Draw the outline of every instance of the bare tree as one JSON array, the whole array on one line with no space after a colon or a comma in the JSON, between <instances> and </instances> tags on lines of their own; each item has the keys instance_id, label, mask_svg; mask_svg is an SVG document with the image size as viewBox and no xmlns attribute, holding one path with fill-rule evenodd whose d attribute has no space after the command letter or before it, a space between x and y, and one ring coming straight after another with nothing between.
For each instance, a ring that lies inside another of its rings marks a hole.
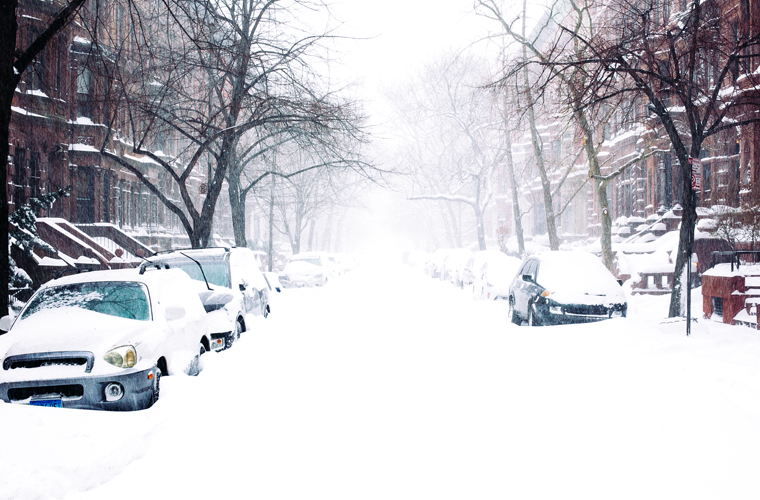
<instances>
[{"instance_id":1,"label":"bare tree","mask_svg":"<svg viewBox=\"0 0 760 500\"><path fill-rule=\"evenodd\" d=\"M8 242L9 230L9 218L7 187L7 160L9 152L9 135L12 112L11 108L15 91L25 71L51 40L73 20L86 0L72 0L68 2L62 2L62 8L48 20L45 29L27 46L23 45L24 38L18 36L18 25L17 16L18 0L9 0L0 3L0 159L0 178L2 182L0 189L0 242ZM8 312L8 298L10 263L9 248L7 243L1 243L0 248L0 289L0 310Z\"/></svg>"},{"instance_id":2,"label":"bare tree","mask_svg":"<svg viewBox=\"0 0 760 500\"><path fill-rule=\"evenodd\" d=\"M491 94L481 89L485 78L478 79L478 61L466 56L449 56L428 70L415 85L420 87L413 95L415 107L421 112L420 117L426 124L420 131L427 129L427 133L410 139L424 143L437 145L440 149L437 155L427 161L428 165L435 165L431 170L425 165L415 165L416 178L434 178L434 182L428 182L441 190L410 195L410 200L439 200L451 203L460 203L471 207L475 222L478 245L481 250L486 248L484 214L493 200L493 183L494 171L504 161L505 147L498 133L501 127L501 114Z\"/></svg>"},{"instance_id":3,"label":"bare tree","mask_svg":"<svg viewBox=\"0 0 760 500\"><path fill-rule=\"evenodd\" d=\"M509 93L517 80L522 82L527 120L530 128L534 154L542 184L547 215L550 243L552 242L551 218L548 213L554 212L553 190L543 157L543 145L536 129L535 109L540 98L554 97L554 102L548 104L554 115L564 115L573 121L579 132L580 142L578 149L585 157L589 178L594 180L601 223L600 241L603 261L608 269L613 270L613 254L611 244L612 215L608 205L607 188L611 180L622 174L628 168L652 153L651 148L642 148L636 159L624 163L604 174L600 155L604 142L604 134L599 132L603 129L616 109L625 105L622 96L604 106L586 107L582 105L589 76L578 55L586 49L575 36L594 37L597 31L594 0L560 0L549 3L531 33L526 33L525 27L527 15L524 1L522 14L506 14L499 0L476 0L476 10L496 22L506 35L515 42L519 48L505 70L507 75L499 84ZM566 57L575 57L580 63L569 67L552 64ZM535 65L547 71L537 71L532 76L528 68Z\"/></svg>"},{"instance_id":4,"label":"bare tree","mask_svg":"<svg viewBox=\"0 0 760 500\"><path fill-rule=\"evenodd\" d=\"M597 9L600 26L591 37L565 26L561 28L581 47L571 55L544 62L546 66L559 69L582 68L587 77L575 109L593 108L601 102L618 99L622 94L633 98L639 95L648 102L647 109L661 125L670 142L676 158L680 164L683 214L675 270L675 279L669 312L670 316L681 315L685 269L692 252L698 198L692 187L690 159L699 158L705 141L724 132L760 122L760 80L754 71L760 39L749 23L741 22L731 15L723 15L719 2L694 0L688 2L683 10L670 13L654 0L626 1L599 3Z\"/></svg>"},{"instance_id":5,"label":"bare tree","mask_svg":"<svg viewBox=\"0 0 760 500\"><path fill-rule=\"evenodd\" d=\"M325 216L328 235L332 225L332 216L336 205L349 201L358 185L371 180L364 175L349 169L336 168L332 169L324 167L319 158L312 157L299 148L291 148L289 155L278 153L278 164L291 163L295 165L281 169L294 172L286 175L278 173L271 175L278 179L279 191L275 204L279 214L277 229L288 237L293 254L299 254L304 248L302 237L306 229L310 228L308 248L312 248L313 237L317 221ZM279 179L286 179L280 183Z\"/></svg>"},{"instance_id":6,"label":"bare tree","mask_svg":"<svg viewBox=\"0 0 760 500\"><path fill-rule=\"evenodd\" d=\"M250 131L284 129L296 123L308 123L315 128L325 127L332 118L323 112L326 108L307 87L309 75L299 70L305 68L301 60L319 37L288 28L309 0L290 2L279 0L211 1L163 0L160 4L132 5L133 25L140 42L119 67L118 82L121 93L122 120L112 123L110 136L104 142L100 152L136 175L143 183L178 219L187 233L193 247L205 246L209 240L214 213L225 180L235 182L241 160L240 140ZM147 174L143 166L121 154L122 150L149 158L161 171L158 179ZM166 192L167 184L179 191L175 197ZM173 141L172 155L163 148L168 141ZM236 209L240 196L231 197ZM196 195L200 183L202 197Z\"/></svg>"},{"instance_id":7,"label":"bare tree","mask_svg":"<svg viewBox=\"0 0 760 500\"><path fill-rule=\"evenodd\" d=\"M256 190L263 181L272 176L296 181L295 177L309 173L309 179L318 175L331 176L334 171L351 171L371 180L377 180L388 173L364 160L361 148L366 141L364 132L361 126L362 120L353 104L326 97L317 100L311 109L314 114L311 120L300 120L277 127L258 127L242 138L227 177L235 236L237 245L244 245L246 240L245 229L245 202L248 196ZM311 162L269 162L264 159L273 156L274 152L282 149L286 151L295 147L310 158ZM283 165L292 168L283 170Z\"/></svg>"}]
</instances>

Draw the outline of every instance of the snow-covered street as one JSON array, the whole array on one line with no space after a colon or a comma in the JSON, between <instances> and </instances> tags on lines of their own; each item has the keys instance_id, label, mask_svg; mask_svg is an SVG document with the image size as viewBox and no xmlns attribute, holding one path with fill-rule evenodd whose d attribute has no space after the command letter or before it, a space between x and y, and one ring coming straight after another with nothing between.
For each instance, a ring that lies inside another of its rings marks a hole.
<instances>
[{"instance_id":1,"label":"snow-covered street","mask_svg":"<svg viewBox=\"0 0 760 500\"><path fill-rule=\"evenodd\" d=\"M319 288L286 290L278 296L269 319L261 319L231 350L204 355L204 371L197 377L176 376L163 378L160 402L146 411L116 413L0 404L3 438L0 448L0 499L68 498L75 499L159 498L357 499L652 498L757 498L760 494L757 472L760 468L760 332L701 320L694 326L692 337L686 339L684 322L662 323L669 297L630 297L629 317L594 324L533 328L508 323L506 302L475 302L466 293L411 268L388 264L362 267Z\"/></svg>"}]
</instances>

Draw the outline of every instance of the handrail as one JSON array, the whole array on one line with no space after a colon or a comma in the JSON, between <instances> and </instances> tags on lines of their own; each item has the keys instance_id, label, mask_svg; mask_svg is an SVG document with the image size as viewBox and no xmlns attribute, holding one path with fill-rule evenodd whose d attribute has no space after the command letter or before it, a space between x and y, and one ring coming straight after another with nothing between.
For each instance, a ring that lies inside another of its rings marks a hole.
<instances>
[{"instance_id":1,"label":"handrail","mask_svg":"<svg viewBox=\"0 0 760 500\"><path fill-rule=\"evenodd\" d=\"M734 270L734 261L736 264L736 269L739 269L740 265L740 255L751 255L760 256L760 251L756 250L736 250L734 251L712 251L712 266L710 267L715 267L716 263L716 257L730 257L731 269L732 273Z\"/></svg>"}]
</instances>

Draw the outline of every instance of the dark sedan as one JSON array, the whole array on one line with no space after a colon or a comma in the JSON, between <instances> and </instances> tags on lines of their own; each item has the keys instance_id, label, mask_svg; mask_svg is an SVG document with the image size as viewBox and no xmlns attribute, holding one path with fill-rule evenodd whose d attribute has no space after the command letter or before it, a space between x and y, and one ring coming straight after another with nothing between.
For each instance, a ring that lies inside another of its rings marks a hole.
<instances>
[{"instance_id":1,"label":"dark sedan","mask_svg":"<svg viewBox=\"0 0 760 500\"><path fill-rule=\"evenodd\" d=\"M621 286L598 258L589 253L580 251L546 252L530 256L524 260L510 287L509 296L509 311L511 322L520 325L524 319L530 326L597 321L617 317L625 317L627 313L627 303Z\"/></svg>"}]
</instances>

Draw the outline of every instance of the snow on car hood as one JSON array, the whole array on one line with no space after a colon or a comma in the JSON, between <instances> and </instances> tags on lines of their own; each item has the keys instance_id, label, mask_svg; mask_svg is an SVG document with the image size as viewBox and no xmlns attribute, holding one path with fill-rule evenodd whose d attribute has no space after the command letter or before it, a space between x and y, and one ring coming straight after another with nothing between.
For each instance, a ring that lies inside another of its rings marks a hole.
<instances>
[{"instance_id":1,"label":"snow on car hood","mask_svg":"<svg viewBox=\"0 0 760 500\"><path fill-rule=\"evenodd\" d=\"M541 262L537 279L539 284L550 292L550 299L561 303L596 304L625 303L626 299L621 286L596 256L583 251L572 251L570 252L548 252L541 255Z\"/></svg>"},{"instance_id":2,"label":"snow on car hood","mask_svg":"<svg viewBox=\"0 0 760 500\"><path fill-rule=\"evenodd\" d=\"M0 349L0 355L11 355L40 352L71 351L90 351L97 355L115 347L129 343L154 326L152 322L116 317L74 307L64 307L60 308L43 310L23 319L18 319L9 332L4 336L3 345ZM2 347L7 347L7 351L3 354Z\"/></svg>"}]
</instances>

